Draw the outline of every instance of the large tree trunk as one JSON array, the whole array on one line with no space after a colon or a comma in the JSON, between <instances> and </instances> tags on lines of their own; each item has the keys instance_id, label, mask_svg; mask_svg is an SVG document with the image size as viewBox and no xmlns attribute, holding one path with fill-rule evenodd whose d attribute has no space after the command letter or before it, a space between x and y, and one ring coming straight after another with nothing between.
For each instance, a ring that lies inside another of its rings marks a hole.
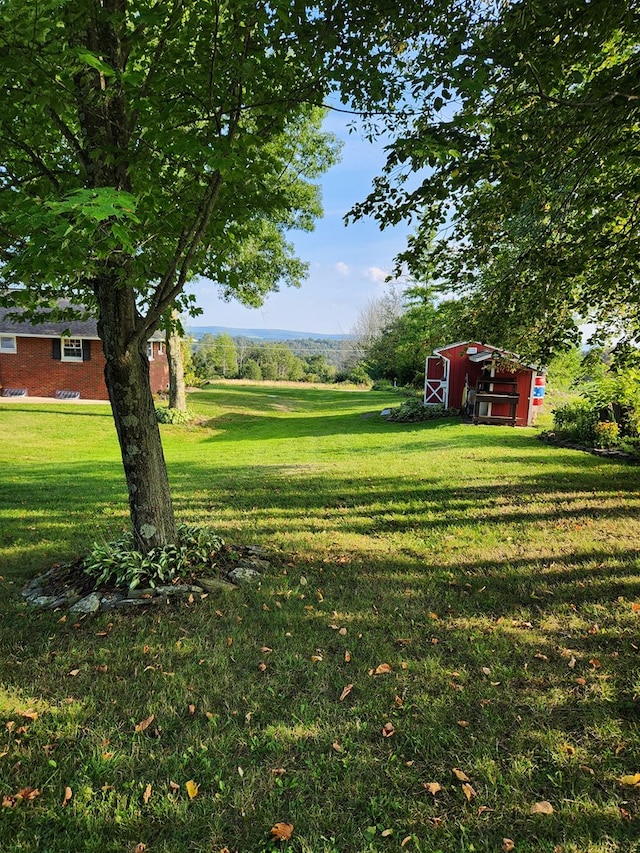
<instances>
[{"instance_id":1,"label":"large tree trunk","mask_svg":"<svg viewBox=\"0 0 640 853\"><path fill-rule=\"evenodd\" d=\"M96 282L94 289L99 304L99 320L98 327L106 360L105 377L121 451L128 491L131 518L136 547L144 553L156 547L175 542L177 535L166 466L150 383L146 336L136 334L139 319L133 294L128 288L118 287L113 280Z\"/></svg>"},{"instance_id":2,"label":"large tree trunk","mask_svg":"<svg viewBox=\"0 0 640 853\"><path fill-rule=\"evenodd\" d=\"M169 370L169 407L173 408L186 412L187 410L185 377L184 376L184 367L181 338L175 327L172 327L170 332L168 332L166 337L167 355Z\"/></svg>"}]
</instances>

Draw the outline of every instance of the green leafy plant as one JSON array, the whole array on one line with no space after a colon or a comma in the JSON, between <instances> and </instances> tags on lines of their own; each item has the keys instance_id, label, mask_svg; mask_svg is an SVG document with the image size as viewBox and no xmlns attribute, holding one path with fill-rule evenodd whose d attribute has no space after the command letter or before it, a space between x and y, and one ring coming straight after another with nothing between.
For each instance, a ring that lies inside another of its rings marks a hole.
<instances>
[{"instance_id":1,"label":"green leafy plant","mask_svg":"<svg viewBox=\"0 0 640 853\"><path fill-rule=\"evenodd\" d=\"M405 401L398 407L391 410L388 419L395 422L417 422L457 416L459 413L457 409L443 406L445 405L425 406L420 399L414 397Z\"/></svg>"},{"instance_id":2,"label":"green leafy plant","mask_svg":"<svg viewBox=\"0 0 640 853\"><path fill-rule=\"evenodd\" d=\"M158 406L156 409L156 415L158 422L168 424L186 424L191 422L194 416L191 412L169 407Z\"/></svg>"},{"instance_id":3,"label":"green leafy plant","mask_svg":"<svg viewBox=\"0 0 640 853\"><path fill-rule=\"evenodd\" d=\"M152 587L173 582L176 578L198 568L204 570L213 567L216 555L225 543L222 539L205 528L182 524L177 527L179 539L177 544L170 544L152 550L146 555L135 549L132 535L128 534L110 543L95 544L84 562L84 571L95 580L96 586L109 585L134 589L142 584Z\"/></svg>"}]
</instances>

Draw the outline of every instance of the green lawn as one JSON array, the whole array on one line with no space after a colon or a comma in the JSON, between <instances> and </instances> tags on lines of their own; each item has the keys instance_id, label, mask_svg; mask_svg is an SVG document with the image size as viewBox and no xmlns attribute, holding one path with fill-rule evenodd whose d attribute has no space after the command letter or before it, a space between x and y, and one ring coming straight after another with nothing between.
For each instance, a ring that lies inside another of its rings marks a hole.
<instances>
[{"instance_id":1,"label":"green lawn","mask_svg":"<svg viewBox=\"0 0 640 853\"><path fill-rule=\"evenodd\" d=\"M193 395L189 406L203 418L199 426L162 428L178 518L210 526L229 542L259 544L271 551L273 568L260 585L141 615L105 615L80 621L26 609L19 594L23 582L58 561L71 561L96 541L112 539L127 525L126 498L115 434L108 405L0 403L0 566L2 597L0 632L0 850L4 851L120 853L145 849L150 853L251 853L279 848L305 853L407 850L425 853L510 850L534 853L604 853L640 851L640 787L619 780L640 773L640 614L631 605L640 602L640 469L537 442L535 430L465 426L453 421L408 425L385 423L376 413L398 398L373 392L223 384ZM269 832L278 821L294 825L290 841L273 841ZM531 814L532 805L550 802L552 814ZM200 786L190 798L186 782Z\"/></svg>"}]
</instances>

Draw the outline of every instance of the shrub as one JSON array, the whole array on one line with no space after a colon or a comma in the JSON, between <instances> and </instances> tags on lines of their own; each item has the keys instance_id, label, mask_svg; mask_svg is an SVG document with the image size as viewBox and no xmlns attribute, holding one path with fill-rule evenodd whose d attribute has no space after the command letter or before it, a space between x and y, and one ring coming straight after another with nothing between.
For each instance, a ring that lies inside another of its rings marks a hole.
<instances>
[{"instance_id":1,"label":"shrub","mask_svg":"<svg viewBox=\"0 0 640 853\"><path fill-rule=\"evenodd\" d=\"M595 428L600 419L597 407L591 402L584 400L579 400L561 406L554 410L554 429L560 437L588 445L593 445L596 439Z\"/></svg>"},{"instance_id":2,"label":"shrub","mask_svg":"<svg viewBox=\"0 0 640 853\"><path fill-rule=\"evenodd\" d=\"M599 448L606 449L617 447L619 443L620 435L618 424L614 421L600 421L594 425L594 446Z\"/></svg>"},{"instance_id":3,"label":"shrub","mask_svg":"<svg viewBox=\"0 0 640 853\"><path fill-rule=\"evenodd\" d=\"M393 408L388 416L388 419L395 422L417 422L457 416L459 413L457 409L449 408L442 405L428 406L424 406L423 402L416 397L404 401L398 408Z\"/></svg>"},{"instance_id":4,"label":"shrub","mask_svg":"<svg viewBox=\"0 0 640 853\"><path fill-rule=\"evenodd\" d=\"M96 586L109 585L134 589L142 584L154 587L160 584L169 584L178 577L191 571L211 569L215 564L215 557L225 543L220 537L203 528L182 524L178 524L178 543L154 549L145 555L135 549L132 534L127 534L114 542L93 545L92 550L84 561L84 572L93 578Z\"/></svg>"},{"instance_id":5,"label":"shrub","mask_svg":"<svg viewBox=\"0 0 640 853\"><path fill-rule=\"evenodd\" d=\"M193 414L187 410L186 411L174 408L164 406L156 407L156 415L158 422L168 424L186 424L193 420Z\"/></svg>"}]
</instances>

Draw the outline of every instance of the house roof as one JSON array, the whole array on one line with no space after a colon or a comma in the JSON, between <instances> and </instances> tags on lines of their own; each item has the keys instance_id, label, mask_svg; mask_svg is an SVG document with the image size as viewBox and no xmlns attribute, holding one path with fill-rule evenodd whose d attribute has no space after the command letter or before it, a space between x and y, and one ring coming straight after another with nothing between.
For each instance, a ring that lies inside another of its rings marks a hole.
<instances>
[{"instance_id":1,"label":"house roof","mask_svg":"<svg viewBox=\"0 0 640 853\"><path fill-rule=\"evenodd\" d=\"M38 323L27 320L13 320L8 318L7 314L18 314L22 312L17 308L8 309L0 307L0 333L29 337L60 337L64 336L100 340L97 330L97 320L91 317L84 319L75 319L59 322L53 322L46 319L47 309L43 309L43 321ZM148 340L164 340L165 335L157 330ZM68 303L60 304L62 308L73 307ZM81 305L78 310L83 311Z\"/></svg>"}]
</instances>

